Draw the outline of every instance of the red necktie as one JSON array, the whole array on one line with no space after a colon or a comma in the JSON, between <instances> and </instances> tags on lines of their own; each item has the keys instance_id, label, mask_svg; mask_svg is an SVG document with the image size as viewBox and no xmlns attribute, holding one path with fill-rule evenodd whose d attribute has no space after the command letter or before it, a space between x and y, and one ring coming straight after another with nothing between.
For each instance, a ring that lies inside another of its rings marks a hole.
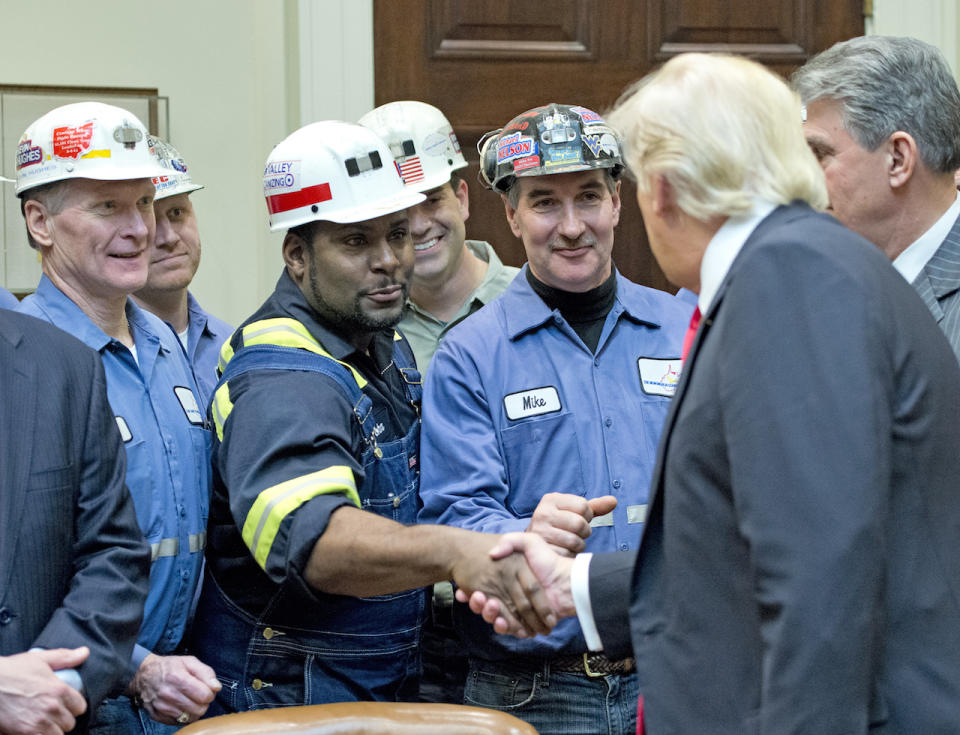
<instances>
[{"instance_id":1,"label":"red necktie","mask_svg":"<svg viewBox=\"0 0 960 735\"><path fill-rule=\"evenodd\" d=\"M689 325L684 339L681 358L685 360L689 352L701 319L701 313L699 307L696 307L691 317Z\"/></svg>"}]
</instances>

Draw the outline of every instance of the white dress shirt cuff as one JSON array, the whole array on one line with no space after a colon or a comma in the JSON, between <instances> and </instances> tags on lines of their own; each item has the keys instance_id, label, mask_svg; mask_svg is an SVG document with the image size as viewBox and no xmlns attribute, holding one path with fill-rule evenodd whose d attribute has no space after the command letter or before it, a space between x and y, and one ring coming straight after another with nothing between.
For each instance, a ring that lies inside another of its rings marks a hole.
<instances>
[{"instance_id":1,"label":"white dress shirt cuff","mask_svg":"<svg viewBox=\"0 0 960 735\"><path fill-rule=\"evenodd\" d=\"M589 565L592 558L592 553L583 553L576 556L571 570L571 591L578 619L589 650L594 651L600 651L604 649L598 632L593 615L589 589Z\"/></svg>"}]
</instances>

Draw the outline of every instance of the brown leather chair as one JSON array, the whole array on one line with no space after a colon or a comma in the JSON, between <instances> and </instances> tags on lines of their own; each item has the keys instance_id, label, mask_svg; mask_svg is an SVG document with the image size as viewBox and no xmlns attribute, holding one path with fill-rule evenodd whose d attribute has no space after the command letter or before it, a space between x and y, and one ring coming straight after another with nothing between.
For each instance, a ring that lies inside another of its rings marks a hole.
<instances>
[{"instance_id":1,"label":"brown leather chair","mask_svg":"<svg viewBox=\"0 0 960 735\"><path fill-rule=\"evenodd\" d=\"M180 730L181 735L341 735L537 735L535 728L511 715L495 710L459 705L423 703L349 702L319 705L284 707L226 715L198 721Z\"/></svg>"}]
</instances>

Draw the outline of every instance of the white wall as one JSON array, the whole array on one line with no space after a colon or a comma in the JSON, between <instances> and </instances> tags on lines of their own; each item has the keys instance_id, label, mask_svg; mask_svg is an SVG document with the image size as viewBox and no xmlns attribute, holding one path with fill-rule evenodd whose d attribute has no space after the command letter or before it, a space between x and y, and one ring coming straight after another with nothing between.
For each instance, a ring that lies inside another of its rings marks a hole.
<instances>
[{"instance_id":1,"label":"white wall","mask_svg":"<svg viewBox=\"0 0 960 735\"><path fill-rule=\"evenodd\" d=\"M925 41L940 48L950 64L955 76L960 68L960 45L958 41L960 17L958 13L956 0L873 0L873 18L867 20L866 32L870 34L885 35L912 36Z\"/></svg>"},{"instance_id":2,"label":"white wall","mask_svg":"<svg viewBox=\"0 0 960 735\"><path fill-rule=\"evenodd\" d=\"M79 3L56 0L0 0L0 82L14 84L155 87L170 100L170 139L188 161L194 180L207 187L191 196L198 213L204 249L202 262L193 289L206 308L235 323L246 317L270 291L280 270L279 246L267 231L261 184L262 165L272 146L289 132L285 31L285 18L291 4L270 0L168 0L150 5L123 0L89 0Z\"/></svg>"}]
</instances>

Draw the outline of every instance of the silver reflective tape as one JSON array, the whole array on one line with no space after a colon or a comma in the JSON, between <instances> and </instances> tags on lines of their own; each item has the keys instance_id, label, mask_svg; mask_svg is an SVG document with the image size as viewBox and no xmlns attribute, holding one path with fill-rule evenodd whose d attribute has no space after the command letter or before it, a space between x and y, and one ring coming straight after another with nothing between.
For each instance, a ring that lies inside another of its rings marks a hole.
<instances>
[{"instance_id":1,"label":"silver reflective tape","mask_svg":"<svg viewBox=\"0 0 960 735\"><path fill-rule=\"evenodd\" d=\"M179 538L174 537L172 538L166 538L151 544L151 561L154 561L161 557L170 557L177 556L179 549ZM196 553L201 551L205 548L206 542L206 531L196 534L192 534L188 537L189 553Z\"/></svg>"},{"instance_id":2,"label":"silver reflective tape","mask_svg":"<svg viewBox=\"0 0 960 735\"><path fill-rule=\"evenodd\" d=\"M197 534L192 534L188 537L190 553L196 553L203 550L206 545L206 531L203 531Z\"/></svg>"},{"instance_id":3,"label":"silver reflective tape","mask_svg":"<svg viewBox=\"0 0 960 735\"><path fill-rule=\"evenodd\" d=\"M642 523L645 521L647 513L648 504L635 505L627 506L627 520L628 524L633 524Z\"/></svg>"},{"instance_id":4,"label":"silver reflective tape","mask_svg":"<svg viewBox=\"0 0 960 735\"><path fill-rule=\"evenodd\" d=\"M179 539L175 537L173 538L166 538L151 544L151 560L154 561L161 557L177 556L179 549Z\"/></svg>"},{"instance_id":5,"label":"silver reflective tape","mask_svg":"<svg viewBox=\"0 0 960 735\"><path fill-rule=\"evenodd\" d=\"M639 524L645 521L648 506L644 504L627 506L627 524ZM590 525L592 528L613 526L613 512L597 517L591 520Z\"/></svg>"}]
</instances>

